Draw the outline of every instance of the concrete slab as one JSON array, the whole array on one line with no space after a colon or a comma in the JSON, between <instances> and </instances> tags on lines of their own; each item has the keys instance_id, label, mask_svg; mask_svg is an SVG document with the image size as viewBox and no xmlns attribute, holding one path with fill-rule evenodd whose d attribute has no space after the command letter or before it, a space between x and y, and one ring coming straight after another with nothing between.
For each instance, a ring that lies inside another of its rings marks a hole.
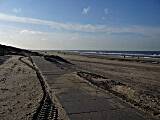
<instances>
[{"instance_id":1,"label":"concrete slab","mask_svg":"<svg viewBox=\"0 0 160 120\"><path fill-rule=\"evenodd\" d=\"M102 114L103 118L105 118L107 120L144 120L145 118L139 114L133 109L124 109L126 110L122 109L120 110L114 110L109 112L107 111L103 111Z\"/></svg>"},{"instance_id":2,"label":"concrete slab","mask_svg":"<svg viewBox=\"0 0 160 120\"><path fill-rule=\"evenodd\" d=\"M67 70L65 75L65 72L52 63L49 62L40 57L33 57L34 62L35 62L40 69L40 70L44 71L46 71L42 73L46 76L47 81L49 84L53 92L55 93L59 100L62 106L63 106L71 120L144 120L146 119L143 114L139 111L131 107L130 105L123 102L112 95L102 90L90 85L77 77L73 73L69 73Z\"/></svg>"}]
</instances>

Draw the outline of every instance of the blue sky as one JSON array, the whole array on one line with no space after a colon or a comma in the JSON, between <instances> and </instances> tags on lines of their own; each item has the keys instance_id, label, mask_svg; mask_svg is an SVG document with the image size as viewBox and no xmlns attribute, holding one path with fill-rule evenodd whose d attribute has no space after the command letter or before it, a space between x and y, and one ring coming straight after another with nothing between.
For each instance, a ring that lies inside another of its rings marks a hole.
<instances>
[{"instance_id":1,"label":"blue sky","mask_svg":"<svg viewBox=\"0 0 160 120\"><path fill-rule=\"evenodd\" d=\"M110 50L160 50L160 0L13 0L0 0L0 43L3 44L30 49L87 49Z\"/></svg>"}]
</instances>

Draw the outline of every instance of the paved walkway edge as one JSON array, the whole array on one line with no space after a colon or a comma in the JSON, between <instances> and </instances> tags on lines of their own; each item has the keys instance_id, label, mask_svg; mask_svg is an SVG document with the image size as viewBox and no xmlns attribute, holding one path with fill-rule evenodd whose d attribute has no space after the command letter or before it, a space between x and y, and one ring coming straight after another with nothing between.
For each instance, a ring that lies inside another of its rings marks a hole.
<instances>
[{"instance_id":1,"label":"paved walkway edge","mask_svg":"<svg viewBox=\"0 0 160 120\"><path fill-rule=\"evenodd\" d=\"M33 65L36 71L36 73L37 71L39 76L38 77L43 83L44 81L45 88L48 94L52 100L52 101L55 105L55 106L58 110L58 120L70 120L66 112L60 103L60 102L56 96L51 90L45 78L38 67L37 66L33 61L31 57L29 57L31 62L32 62Z\"/></svg>"}]
</instances>

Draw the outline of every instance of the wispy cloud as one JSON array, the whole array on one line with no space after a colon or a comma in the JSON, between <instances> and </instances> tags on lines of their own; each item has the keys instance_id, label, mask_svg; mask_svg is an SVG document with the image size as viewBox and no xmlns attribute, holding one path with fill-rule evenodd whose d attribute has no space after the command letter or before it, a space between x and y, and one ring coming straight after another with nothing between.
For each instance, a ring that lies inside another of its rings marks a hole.
<instances>
[{"instance_id":1,"label":"wispy cloud","mask_svg":"<svg viewBox=\"0 0 160 120\"><path fill-rule=\"evenodd\" d=\"M12 11L17 14L18 13L22 12L21 11L21 8L13 8L13 10Z\"/></svg>"},{"instance_id":2,"label":"wispy cloud","mask_svg":"<svg viewBox=\"0 0 160 120\"><path fill-rule=\"evenodd\" d=\"M48 26L52 28L60 30L58 29L61 29L74 31L89 32L99 32L103 30L104 26L105 25L99 25L83 24L77 24L67 23L63 23L52 21L37 19L26 17L18 17L13 15L9 15L1 13L0 14L0 20L3 21L13 22L27 24L32 24L43 25Z\"/></svg>"},{"instance_id":3,"label":"wispy cloud","mask_svg":"<svg viewBox=\"0 0 160 120\"><path fill-rule=\"evenodd\" d=\"M102 16L104 17L101 17L102 20L106 20L106 17Z\"/></svg>"},{"instance_id":4,"label":"wispy cloud","mask_svg":"<svg viewBox=\"0 0 160 120\"><path fill-rule=\"evenodd\" d=\"M107 8L105 8L104 11L105 16L104 16L100 19L105 20L106 20L106 16L109 15L109 9Z\"/></svg>"},{"instance_id":5,"label":"wispy cloud","mask_svg":"<svg viewBox=\"0 0 160 120\"><path fill-rule=\"evenodd\" d=\"M45 34L43 32L30 30L26 29L19 31L20 34Z\"/></svg>"},{"instance_id":6,"label":"wispy cloud","mask_svg":"<svg viewBox=\"0 0 160 120\"><path fill-rule=\"evenodd\" d=\"M87 8L83 8L82 13L84 15L88 14L89 10L90 12L91 7L89 5Z\"/></svg>"},{"instance_id":7,"label":"wispy cloud","mask_svg":"<svg viewBox=\"0 0 160 120\"><path fill-rule=\"evenodd\" d=\"M116 33L136 33L150 36L150 35L152 36L160 34L160 27L156 27L138 26L133 25L131 26L111 26L95 24L82 24L64 23L52 21L37 19L26 17L20 17L12 15L8 15L6 14L0 13L0 21L15 22L15 23L28 24L42 25L50 27L51 29L53 28L59 30L73 31L82 32L100 33L105 33L109 34ZM33 31L23 31L24 33L27 32L34 33Z\"/></svg>"},{"instance_id":8,"label":"wispy cloud","mask_svg":"<svg viewBox=\"0 0 160 120\"><path fill-rule=\"evenodd\" d=\"M106 8L104 10L105 15L108 15L109 14L109 10L110 9Z\"/></svg>"}]
</instances>

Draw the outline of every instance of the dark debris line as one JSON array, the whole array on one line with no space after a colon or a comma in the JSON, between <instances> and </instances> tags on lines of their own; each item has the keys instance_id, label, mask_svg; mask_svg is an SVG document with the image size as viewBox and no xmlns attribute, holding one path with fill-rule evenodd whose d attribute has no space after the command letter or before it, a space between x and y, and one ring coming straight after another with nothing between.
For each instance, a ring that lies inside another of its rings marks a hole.
<instances>
[{"instance_id":1,"label":"dark debris line","mask_svg":"<svg viewBox=\"0 0 160 120\"><path fill-rule=\"evenodd\" d=\"M59 120L57 119L58 117L58 111L56 107L54 105L52 101L49 96L50 95L46 95L44 99L42 100L40 105L33 117L33 120Z\"/></svg>"},{"instance_id":2,"label":"dark debris line","mask_svg":"<svg viewBox=\"0 0 160 120\"><path fill-rule=\"evenodd\" d=\"M20 57L19 60L27 65L36 71L36 73L42 87L43 93L43 97L41 101L40 100L40 105L37 109L35 114L33 116L32 120L58 120L58 110L55 106L55 105L52 100L48 92L44 81L42 76L41 75L41 74L35 66L31 58L30 59L31 63L32 61L33 66L30 65L21 59L24 57Z\"/></svg>"}]
</instances>

